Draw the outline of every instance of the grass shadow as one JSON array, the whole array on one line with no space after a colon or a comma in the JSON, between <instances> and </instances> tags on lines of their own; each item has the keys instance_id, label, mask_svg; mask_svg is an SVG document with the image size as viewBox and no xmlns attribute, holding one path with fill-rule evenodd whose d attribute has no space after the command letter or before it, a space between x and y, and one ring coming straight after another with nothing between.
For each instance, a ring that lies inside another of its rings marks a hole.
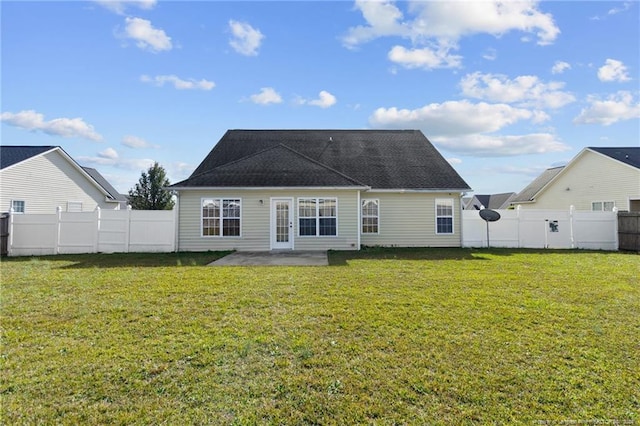
<instances>
[{"instance_id":1,"label":"grass shadow","mask_svg":"<svg viewBox=\"0 0 640 426\"><path fill-rule=\"evenodd\" d=\"M52 268L69 269L104 268L137 267L147 268L158 267L204 266L232 252L228 251L211 251L206 252L148 253L117 253L107 254L103 253L91 254L57 255L20 257L3 258L2 263L36 262L41 261L50 263Z\"/></svg>"}]
</instances>

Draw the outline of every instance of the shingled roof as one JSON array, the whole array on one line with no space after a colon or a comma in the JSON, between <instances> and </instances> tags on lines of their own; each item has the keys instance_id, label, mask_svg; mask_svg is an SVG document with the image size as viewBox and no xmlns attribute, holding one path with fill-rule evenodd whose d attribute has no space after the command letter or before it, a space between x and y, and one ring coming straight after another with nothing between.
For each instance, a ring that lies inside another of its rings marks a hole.
<instances>
[{"instance_id":1,"label":"shingled roof","mask_svg":"<svg viewBox=\"0 0 640 426\"><path fill-rule=\"evenodd\" d=\"M471 189L466 183L420 131L412 130L229 130L216 145L188 179L174 184L173 188L204 187L367 187L377 189L421 189L458 191Z\"/></svg>"},{"instance_id":2,"label":"shingled roof","mask_svg":"<svg viewBox=\"0 0 640 426\"><path fill-rule=\"evenodd\" d=\"M589 147L590 150L594 151L607 156L611 158L624 163L640 169L640 147Z\"/></svg>"},{"instance_id":3,"label":"shingled roof","mask_svg":"<svg viewBox=\"0 0 640 426\"><path fill-rule=\"evenodd\" d=\"M56 146L32 146L0 145L0 170L18 163L56 148Z\"/></svg>"}]
</instances>

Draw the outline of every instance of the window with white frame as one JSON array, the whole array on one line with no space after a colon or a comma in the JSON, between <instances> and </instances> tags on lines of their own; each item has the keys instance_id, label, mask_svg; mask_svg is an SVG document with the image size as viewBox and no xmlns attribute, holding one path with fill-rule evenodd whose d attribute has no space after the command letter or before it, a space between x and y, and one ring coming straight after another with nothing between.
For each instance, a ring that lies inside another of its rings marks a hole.
<instances>
[{"instance_id":1,"label":"window with white frame","mask_svg":"<svg viewBox=\"0 0 640 426\"><path fill-rule=\"evenodd\" d=\"M436 199L436 234L453 234L453 199Z\"/></svg>"},{"instance_id":2,"label":"window with white frame","mask_svg":"<svg viewBox=\"0 0 640 426\"><path fill-rule=\"evenodd\" d=\"M615 202L613 201L595 201L597 202L592 202L592 211L612 211L615 206Z\"/></svg>"},{"instance_id":3,"label":"window with white frame","mask_svg":"<svg viewBox=\"0 0 640 426\"><path fill-rule=\"evenodd\" d=\"M67 212L82 212L82 202L67 201Z\"/></svg>"},{"instance_id":4,"label":"window with white frame","mask_svg":"<svg viewBox=\"0 0 640 426\"><path fill-rule=\"evenodd\" d=\"M298 198L298 216L299 224L298 231L300 236L337 236L337 199L333 198Z\"/></svg>"},{"instance_id":5,"label":"window with white frame","mask_svg":"<svg viewBox=\"0 0 640 426\"><path fill-rule=\"evenodd\" d=\"M25 213L25 201L21 200L12 200L11 203L11 211L15 213Z\"/></svg>"},{"instance_id":6,"label":"window with white frame","mask_svg":"<svg viewBox=\"0 0 640 426\"><path fill-rule=\"evenodd\" d=\"M362 206L361 217L362 223L361 232L364 234L377 234L379 231L379 200L375 199L362 199Z\"/></svg>"},{"instance_id":7,"label":"window with white frame","mask_svg":"<svg viewBox=\"0 0 640 426\"><path fill-rule=\"evenodd\" d=\"M222 237L241 236L241 199L202 198L202 236L217 236Z\"/></svg>"}]
</instances>

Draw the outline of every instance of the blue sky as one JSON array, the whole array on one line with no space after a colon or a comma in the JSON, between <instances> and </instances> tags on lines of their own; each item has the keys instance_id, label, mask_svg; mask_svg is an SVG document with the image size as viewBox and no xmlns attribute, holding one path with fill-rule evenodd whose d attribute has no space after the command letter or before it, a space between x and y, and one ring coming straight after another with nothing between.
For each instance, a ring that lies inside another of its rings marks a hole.
<instances>
[{"instance_id":1,"label":"blue sky","mask_svg":"<svg viewBox=\"0 0 640 426\"><path fill-rule=\"evenodd\" d=\"M171 2L145 0L137 1L1 2L1 143L8 145L59 145L83 166L95 167L119 190L126 193L154 160L164 166L172 183L187 177L228 129L420 129L477 193L519 192L544 169L567 162L586 146L640 146L640 6L638 2L552 1L547 2L447 1L394 2L390 1L232 1Z\"/></svg>"}]
</instances>

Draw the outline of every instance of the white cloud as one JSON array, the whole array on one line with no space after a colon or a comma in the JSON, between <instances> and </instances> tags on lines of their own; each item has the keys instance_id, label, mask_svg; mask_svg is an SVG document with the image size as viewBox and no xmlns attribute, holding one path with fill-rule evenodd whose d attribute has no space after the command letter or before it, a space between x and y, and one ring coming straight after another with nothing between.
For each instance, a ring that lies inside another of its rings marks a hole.
<instances>
[{"instance_id":1,"label":"white cloud","mask_svg":"<svg viewBox=\"0 0 640 426\"><path fill-rule=\"evenodd\" d=\"M606 82L625 82L630 80L627 70L626 66L620 61L612 59L607 59L604 65L598 69L598 77L601 81Z\"/></svg>"},{"instance_id":2,"label":"white cloud","mask_svg":"<svg viewBox=\"0 0 640 426\"><path fill-rule=\"evenodd\" d=\"M143 75L139 78L142 82L154 84L157 86L162 87L167 83L173 85L175 89L182 90L203 90L207 91L212 89L216 86L214 82L203 79L199 80L192 79L184 80L175 75L161 75L153 77L147 75Z\"/></svg>"},{"instance_id":3,"label":"white cloud","mask_svg":"<svg viewBox=\"0 0 640 426\"><path fill-rule=\"evenodd\" d=\"M472 103L466 100L460 101L449 101L442 103L433 103L413 110L393 108L378 108L369 119L371 126L378 128L417 128L426 129L429 136L447 136L494 132L522 120L529 120L535 122L542 121L548 117L544 114L520 108L516 108L506 104Z\"/></svg>"},{"instance_id":4,"label":"white cloud","mask_svg":"<svg viewBox=\"0 0 640 426\"><path fill-rule=\"evenodd\" d=\"M532 105L541 108L559 108L575 101L575 97L570 93L559 90L564 87L564 82L554 82L544 83L535 76L519 76L512 80L502 74L484 74L477 72L465 76L460 83L463 95L474 98L496 102L515 103L521 106Z\"/></svg>"},{"instance_id":5,"label":"white cloud","mask_svg":"<svg viewBox=\"0 0 640 426\"><path fill-rule=\"evenodd\" d=\"M535 133L520 135L499 135L495 133L510 125L526 120L536 124L550 118L543 112L513 107L506 104L473 103L464 100L430 104L418 109L379 108L368 118L373 128L415 128L423 130L434 143L445 149L467 155L482 156L503 156L562 151L569 148L550 133Z\"/></svg>"},{"instance_id":6,"label":"white cloud","mask_svg":"<svg viewBox=\"0 0 640 426\"><path fill-rule=\"evenodd\" d=\"M562 61L556 61L553 66L551 70L552 74L561 74L565 71L569 69L571 69L571 65L569 63Z\"/></svg>"},{"instance_id":7,"label":"white cloud","mask_svg":"<svg viewBox=\"0 0 640 426\"><path fill-rule=\"evenodd\" d=\"M380 1L356 0L355 7L361 11L367 25L350 28L342 39L346 47L353 47L382 36L397 36L410 38L414 42L426 39L449 40L457 40L461 37L484 32L498 37L513 30L537 34L539 44L543 45L552 43L560 32L551 15L542 12L537 9L538 2L533 0L513 2L497 1L430 1L409 3L408 11L416 17L412 20L404 20L403 14L394 1Z\"/></svg>"},{"instance_id":8,"label":"white cloud","mask_svg":"<svg viewBox=\"0 0 640 426\"><path fill-rule=\"evenodd\" d=\"M256 56L261 45L262 41L265 37L258 29L254 29L250 24L233 20L229 20L229 25L233 38L229 40L229 44L233 47L235 51L243 55L250 56Z\"/></svg>"},{"instance_id":9,"label":"white cloud","mask_svg":"<svg viewBox=\"0 0 640 426\"><path fill-rule=\"evenodd\" d=\"M150 143L142 138L130 135L125 135L122 140L122 144L130 148L138 149L147 148L157 148L157 146Z\"/></svg>"},{"instance_id":10,"label":"white cloud","mask_svg":"<svg viewBox=\"0 0 640 426\"><path fill-rule=\"evenodd\" d=\"M49 135L67 137L75 137L98 141L102 141L102 136L95 131L93 127L87 123L81 118L58 118L47 121L44 120L44 115L33 110L25 110L17 113L5 112L0 115L0 121L4 122L10 125L32 131L41 131Z\"/></svg>"},{"instance_id":11,"label":"white cloud","mask_svg":"<svg viewBox=\"0 0 640 426\"><path fill-rule=\"evenodd\" d=\"M118 14L124 14L126 10L129 6L136 7L143 10L150 10L154 8L157 4L157 0L94 0L99 4L109 10Z\"/></svg>"},{"instance_id":12,"label":"white cloud","mask_svg":"<svg viewBox=\"0 0 640 426\"><path fill-rule=\"evenodd\" d=\"M633 99L633 95L627 91L620 91L615 94L610 95L606 100L602 100L594 96L588 96L589 107L582 109L581 113L573 120L573 124L599 124L608 126L617 122L627 120L640 118L640 102Z\"/></svg>"},{"instance_id":13,"label":"white cloud","mask_svg":"<svg viewBox=\"0 0 640 426\"><path fill-rule=\"evenodd\" d=\"M492 48L488 48L484 54L482 56L484 59L492 61L496 59L497 59L497 53L496 49Z\"/></svg>"},{"instance_id":14,"label":"white cloud","mask_svg":"<svg viewBox=\"0 0 640 426\"><path fill-rule=\"evenodd\" d=\"M171 50L173 46L170 37L161 29L154 28L148 20L132 17L128 17L124 19L126 24L125 31L125 37L130 38L136 41L136 45L141 49L150 51L156 53L162 51L166 51Z\"/></svg>"},{"instance_id":15,"label":"white cloud","mask_svg":"<svg viewBox=\"0 0 640 426\"><path fill-rule=\"evenodd\" d=\"M435 50L428 47L412 49L407 49L402 46L396 45L389 51L388 56L389 60L402 66L409 69L416 68L430 69L441 68L457 68L461 67L461 56L449 54L450 48L440 46Z\"/></svg>"},{"instance_id":16,"label":"white cloud","mask_svg":"<svg viewBox=\"0 0 640 426\"><path fill-rule=\"evenodd\" d=\"M98 157L111 160L115 160L119 158L119 155L116 150L110 147L98 153Z\"/></svg>"},{"instance_id":17,"label":"white cloud","mask_svg":"<svg viewBox=\"0 0 640 426\"><path fill-rule=\"evenodd\" d=\"M328 92L323 89L319 94L318 99L313 99L309 100L302 98L297 99L296 102L301 105L307 104L310 105L317 106L321 108L328 108L336 104L337 100L335 96Z\"/></svg>"},{"instance_id":18,"label":"white cloud","mask_svg":"<svg viewBox=\"0 0 640 426\"><path fill-rule=\"evenodd\" d=\"M463 162L462 160L458 158L453 157L451 158L447 158L446 161L450 163L452 165L457 165L462 163Z\"/></svg>"},{"instance_id":19,"label":"white cloud","mask_svg":"<svg viewBox=\"0 0 640 426\"><path fill-rule=\"evenodd\" d=\"M280 94L275 91L272 87L265 87L261 89L260 93L251 95L250 97L251 101L257 104L267 105L273 103L277 104L282 102L282 98Z\"/></svg>"},{"instance_id":20,"label":"white cloud","mask_svg":"<svg viewBox=\"0 0 640 426\"><path fill-rule=\"evenodd\" d=\"M97 156L79 156L75 158L82 164L88 164L114 167L119 169L136 171L141 170L147 170L154 162L154 160L148 159L139 159L121 158L115 150L108 149L97 154Z\"/></svg>"},{"instance_id":21,"label":"white cloud","mask_svg":"<svg viewBox=\"0 0 640 426\"><path fill-rule=\"evenodd\" d=\"M460 137L436 137L430 138L433 142L445 149L467 155L483 157L524 155L566 151L571 148L558 140L554 135L547 133L533 133L522 135L491 135L479 134L467 135Z\"/></svg>"}]
</instances>

